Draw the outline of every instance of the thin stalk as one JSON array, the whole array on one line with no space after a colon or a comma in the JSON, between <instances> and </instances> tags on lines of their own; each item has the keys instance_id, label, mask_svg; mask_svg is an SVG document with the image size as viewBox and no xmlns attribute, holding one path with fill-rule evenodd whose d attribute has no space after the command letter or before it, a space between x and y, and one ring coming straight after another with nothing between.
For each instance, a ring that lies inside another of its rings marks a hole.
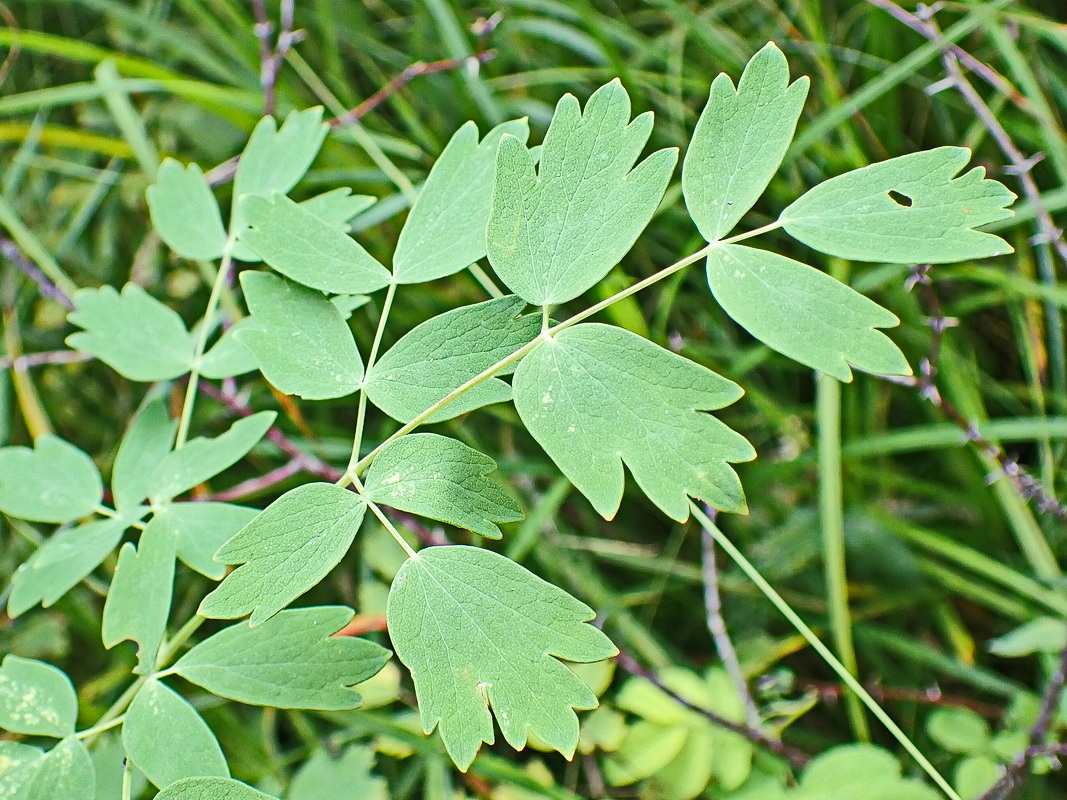
<instances>
[{"instance_id":1,"label":"thin stalk","mask_svg":"<svg viewBox=\"0 0 1067 800\"><path fill-rule=\"evenodd\" d=\"M119 726L124 722L125 714L121 714L105 722L99 722L95 725L89 728L75 734L75 738L82 739L90 739L95 737L112 728Z\"/></svg>"},{"instance_id":2,"label":"thin stalk","mask_svg":"<svg viewBox=\"0 0 1067 800\"><path fill-rule=\"evenodd\" d=\"M468 268L472 275L479 284L487 293L492 298L498 298L504 296L504 292L499 288L488 273L476 262L471 264Z\"/></svg>"},{"instance_id":3,"label":"thin stalk","mask_svg":"<svg viewBox=\"0 0 1067 800\"><path fill-rule=\"evenodd\" d=\"M909 738L846 668L818 638L810 628L733 543L720 531L695 502L690 501L691 511L702 527L709 532L717 544L723 549L809 644L824 660L848 688L857 695L864 704L950 800L963 800L959 795Z\"/></svg>"},{"instance_id":4,"label":"thin stalk","mask_svg":"<svg viewBox=\"0 0 1067 800\"><path fill-rule=\"evenodd\" d=\"M123 759L123 765L121 787L121 800L130 800L132 797L132 763L128 757Z\"/></svg>"},{"instance_id":5,"label":"thin stalk","mask_svg":"<svg viewBox=\"0 0 1067 800\"><path fill-rule=\"evenodd\" d=\"M416 551L411 547L389 519L385 515L377 505L367 499L367 504L370 509L397 542L404 550L410 559L417 557Z\"/></svg>"},{"instance_id":6,"label":"thin stalk","mask_svg":"<svg viewBox=\"0 0 1067 800\"><path fill-rule=\"evenodd\" d=\"M162 645L157 660L157 669L168 664L177 652L199 628L207 619L197 614L188 620L176 633L174 637Z\"/></svg>"},{"instance_id":7,"label":"thin stalk","mask_svg":"<svg viewBox=\"0 0 1067 800\"><path fill-rule=\"evenodd\" d=\"M364 372L365 376L369 374L376 361L386 324L396 292L398 284L394 279L389 284L380 315L374 338L367 360ZM358 404L357 419L352 451L346 473L351 472L355 463L358 462L365 425L367 409L367 392L364 384L360 389ZM345 480L343 475L340 484Z\"/></svg>"}]
</instances>

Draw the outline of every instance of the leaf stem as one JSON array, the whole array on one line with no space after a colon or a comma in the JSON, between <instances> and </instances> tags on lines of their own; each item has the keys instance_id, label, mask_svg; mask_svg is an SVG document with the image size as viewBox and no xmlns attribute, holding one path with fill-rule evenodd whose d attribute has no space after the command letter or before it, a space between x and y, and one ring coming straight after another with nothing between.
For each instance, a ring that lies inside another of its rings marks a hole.
<instances>
[{"instance_id":1,"label":"leaf stem","mask_svg":"<svg viewBox=\"0 0 1067 800\"><path fill-rule=\"evenodd\" d=\"M387 320L389 316L398 285L394 278L389 284L380 315L374 338L367 360L364 372L364 380L361 385L358 403L357 419L353 445L348 467L344 476L338 481L338 485L344 485L348 473L352 471L354 464L358 462L365 425L367 406L366 377L374 366L383 336Z\"/></svg>"},{"instance_id":2,"label":"leaf stem","mask_svg":"<svg viewBox=\"0 0 1067 800\"><path fill-rule=\"evenodd\" d=\"M197 613L191 618L175 633L174 637L161 646L156 665L157 670L167 665L177 652L199 628L207 619Z\"/></svg>"},{"instance_id":3,"label":"leaf stem","mask_svg":"<svg viewBox=\"0 0 1067 800\"><path fill-rule=\"evenodd\" d=\"M355 482L360 493L369 508L398 543L404 550L409 558L416 558L418 553L410 546L388 517L381 511L380 507L363 494L363 488L356 477Z\"/></svg>"},{"instance_id":4,"label":"leaf stem","mask_svg":"<svg viewBox=\"0 0 1067 800\"><path fill-rule=\"evenodd\" d=\"M126 714L121 714L113 718L104 722L98 722L96 725L74 734L75 738L81 739L94 738L100 734L123 723Z\"/></svg>"},{"instance_id":5,"label":"leaf stem","mask_svg":"<svg viewBox=\"0 0 1067 800\"><path fill-rule=\"evenodd\" d=\"M863 703L944 793L951 800L963 800L960 796L900 728L826 646L792 608L765 579L756 568L704 513L692 499L689 504L691 511L699 523L712 537L808 643L826 662L848 688L858 696Z\"/></svg>"}]
</instances>

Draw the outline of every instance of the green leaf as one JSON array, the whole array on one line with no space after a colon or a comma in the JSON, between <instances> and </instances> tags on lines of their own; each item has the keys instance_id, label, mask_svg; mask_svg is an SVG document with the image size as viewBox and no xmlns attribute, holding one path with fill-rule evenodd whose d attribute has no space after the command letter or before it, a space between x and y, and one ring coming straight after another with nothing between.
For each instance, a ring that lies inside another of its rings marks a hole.
<instances>
[{"instance_id":1,"label":"green leaf","mask_svg":"<svg viewBox=\"0 0 1067 800\"><path fill-rule=\"evenodd\" d=\"M1014 251L1002 238L974 229L1014 215L1007 207L1016 196L996 180L984 179L985 169L979 166L956 178L972 155L967 148L946 146L890 159L830 179L813 188L783 211L779 221L790 235L813 248L840 258L885 263L944 263L1003 255Z\"/></svg>"},{"instance_id":2,"label":"green leaf","mask_svg":"<svg viewBox=\"0 0 1067 800\"><path fill-rule=\"evenodd\" d=\"M515 748L524 748L530 732L569 758L573 753L580 733L574 709L590 709L598 705L594 693L558 659L580 662L598 661L618 653L604 633L586 623L596 615L589 607L505 557L484 549L462 546L443 546L426 548L405 563L392 583L387 610L389 632L398 657L412 672L424 730L429 734L437 725L449 755L462 771L469 767L482 743L495 741L490 705L505 739Z\"/></svg>"},{"instance_id":3,"label":"green leaf","mask_svg":"<svg viewBox=\"0 0 1067 800\"><path fill-rule=\"evenodd\" d=\"M954 771L953 780L954 787L964 800L977 800L995 784L1004 774L1004 767L988 756L980 755L965 758L961 760Z\"/></svg>"},{"instance_id":4,"label":"green leaf","mask_svg":"<svg viewBox=\"0 0 1067 800\"><path fill-rule=\"evenodd\" d=\"M515 522L523 517L521 509L499 485L485 476L497 469L493 459L454 439L430 433L418 433L401 437L384 448L372 463L365 480L366 495L374 502L471 530L489 538L501 538L501 531L494 522Z\"/></svg>"},{"instance_id":5,"label":"green leaf","mask_svg":"<svg viewBox=\"0 0 1067 800\"><path fill-rule=\"evenodd\" d=\"M332 758L325 750L316 750L294 775L287 794L287 800L322 800L326 798L333 800L388 800L388 789L385 780L371 773L376 752L370 747L350 744L338 758Z\"/></svg>"},{"instance_id":6,"label":"green leaf","mask_svg":"<svg viewBox=\"0 0 1067 800\"><path fill-rule=\"evenodd\" d=\"M389 651L369 641L349 636L332 636L354 618L353 610L338 606L319 606L282 611L255 627L243 622L224 629L198 644L182 657L173 668L178 674L217 695L245 703L281 708L332 710L351 709L360 705L362 697L350 686L363 682L379 672L389 659Z\"/></svg>"},{"instance_id":7,"label":"green leaf","mask_svg":"<svg viewBox=\"0 0 1067 800\"><path fill-rule=\"evenodd\" d=\"M155 504L159 505L215 476L244 457L265 434L277 416L275 411L263 411L235 422L226 433L212 439L198 437L188 442L181 448L166 455L152 472L149 481L149 494Z\"/></svg>"},{"instance_id":8,"label":"green leaf","mask_svg":"<svg viewBox=\"0 0 1067 800\"><path fill-rule=\"evenodd\" d=\"M677 159L677 149L661 149L633 167L653 130L651 111L630 121L630 98L617 79L595 91L587 103L583 114L576 97L566 94L557 105L542 148L538 171L529 150L516 138L504 136L499 147L491 211L487 229L487 247L490 262L502 281L515 293L535 305L557 304L576 298L602 278L628 252L652 216L662 198Z\"/></svg>"},{"instance_id":9,"label":"green leaf","mask_svg":"<svg viewBox=\"0 0 1067 800\"><path fill-rule=\"evenodd\" d=\"M150 679L138 692L128 708L122 728L122 741L127 755L154 785L161 788L183 778L201 776L216 776L228 778L230 774L226 759L214 734L194 707L180 695L155 679Z\"/></svg>"},{"instance_id":10,"label":"green leaf","mask_svg":"<svg viewBox=\"0 0 1067 800\"><path fill-rule=\"evenodd\" d=\"M972 710L965 708L937 708L931 714L927 722L927 732L938 745L951 752L961 754L978 753L989 747L991 740L991 734L989 726L985 719Z\"/></svg>"},{"instance_id":11,"label":"green leaf","mask_svg":"<svg viewBox=\"0 0 1067 800\"><path fill-rule=\"evenodd\" d=\"M1048 653L1060 653L1067 647L1067 624L1062 618L1038 617L990 641L988 647L990 653L1005 658L1015 658L1030 655L1037 652Z\"/></svg>"},{"instance_id":12,"label":"green leaf","mask_svg":"<svg viewBox=\"0 0 1067 800\"><path fill-rule=\"evenodd\" d=\"M289 491L269 506L224 545L215 555L216 560L225 564L241 564L200 605L199 614L213 618L236 618L251 613L250 624L257 627L320 581L344 556L356 535L366 508L364 501L357 494L328 483L310 483Z\"/></svg>"},{"instance_id":13,"label":"green leaf","mask_svg":"<svg viewBox=\"0 0 1067 800\"><path fill-rule=\"evenodd\" d=\"M144 405L130 425L119 446L111 476L112 491L117 509L124 511L134 508L150 494L152 473L161 460L171 451L178 422L170 417L163 398L159 397Z\"/></svg>"},{"instance_id":14,"label":"green leaf","mask_svg":"<svg viewBox=\"0 0 1067 800\"><path fill-rule=\"evenodd\" d=\"M157 654L164 636L172 598L176 541L175 533L166 522L153 518L142 532L137 547L128 541L120 550L119 559L103 611L102 638L105 647L110 648L122 641L132 640L138 643L138 666L134 671L142 676L154 672Z\"/></svg>"},{"instance_id":15,"label":"green leaf","mask_svg":"<svg viewBox=\"0 0 1067 800\"><path fill-rule=\"evenodd\" d=\"M93 571L117 546L129 521L119 518L94 521L82 526L60 531L47 539L41 548L16 571L12 578L11 592L7 602L7 612L13 619L39 603L48 608Z\"/></svg>"},{"instance_id":16,"label":"green leaf","mask_svg":"<svg viewBox=\"0 0 1067 800\"><path fill-rule=\"evenodd\" d=\"M0 797L4 800L22 800L25 796L25 792L40 766L44 756L43 751L36 747L8 740L0 740Z\"/></svg>"},{"instance_id":17,"label":"green leaf","mask_svg":"<svg viewBox=\"0 0 1067 800\"><path fill-rule=\"evenodd\" d=\"M377 407L401 422L409 421L470 379L531 341L540 331L541 321L539 315L518 316L526 304L520 297L508 296L451 310L418 325L396 343L370 370L366 383L367 396ZM506 401L511 398L511 387L495 376L474 387L429 418L428 422L440 422L489 404ZM504 369L498 375L508 374L511 370Z\"/></svg>"},{"instance_id":18,"label":"green leaf","mask_svg":"<svg viewBox=\"0 0 1067 800\"><path fill-rule=\"evenodd\" d=\"M154 185L148 187L146 194L153 227L170 249L184 258L198 260L213 260L221 257L226 247L227 235L216 200L199 166L193 163L185 167L171 157L161 163Z\"/></svg>"},{"instance_id":19,"label":"green leaf","mask_svg":"<svg viewBox=\"0 0 1067 800\"><path fill-rule=\"evenodd\" d=\"M0 727L11 733L62 738L74 733L78 703L73 685L64 672L46 663L9 654L5 656L0 671Z\"/></svg>"},{"instance_id":20,"label":"green leaf","mask_svg":"<svg viewBox=\"0 0 1067 800\"><path fill-rule=\"evenodd\" d=\"M79 289L72 298L76 309L68 315L68 321L86 330L67 336L66 342L71 347L100 359L128 379L143 382L154 382L178 377L191 370L194 354L194 344L180 316L175 311L149 295L137 284L127 283L120 294L111 286Z\"/></svg>"},{"instance_id":21,"label":"green leaf","mask_svg":"<svg viewBox=\"0 0 1067 800\"><path fill-rule=\"evenodd\" d=\"M876 374L906 375L912 373L907 360L895 344L876 328L896 326L899 322L895 315L836 279L816 269L775 253L739 245L721 245L709 254L707 265L708 282L717 301L737 323L762 342L793 359L845 382L851 382L852 374L849 365Z\"/></svg>"},{"instance_id":22,"label":"green leaf","mask_svg":"<svg viewBox=\"0 0 1067 800\"><path fill-rule=\"evenodd\" d=\"M252 353L234 337L237 332L251 325L249 319L245 318L230 326L207 352L203 356L200 363L200 374L204 377L215 380L244 374L258 369L258 364Z\"/></svg>"},{"instance_id":23,"label":"green leaf","mask_svg":"<svg viewBox=\"0 0 1067 800\"><path fill-rule=\"evenodd\" d=\"M94 800L95 786L95 773L91 758L83 742L73 737L69 737L62 740L39 761L25 796L25 800Z\"/></svg>"},{"instance_id":24,"label":"green leaf","mask_svg":"<svg viewBox=\"0 0 1067 800\"><path fill-rule=\"evenodd\" d=\"M628 728L620 746L604 764L604 777L611 786L625 786L650 777L663 769L683 751L688 731L683 726L666 726L645 720L640 720Z\"/></svg>"},{"instance_id":25,"label":"green leaf","mask_svg":"<svg viewBox=\"0 0 1067 800\"><path fill-rule=\"evenodd\" d=\"M630 468L638 485L661 510L675 520L685 521L689 515L687 495L704 500L720 510L743 511L746 507L741 485L728 463L754 459L755 452L744 438L704 411L722 408L736 400L743 392L736 384L705 368L620 328L601 324L579 324L542 343L521 361L513 382L516 408L526 427L573 484L607 520L613 517L621 501L624 485L623 462Z\"/></svg>"},{"instance_id":26,"label":"green leaf","mask_svg":"<svg viewBox=\"0 0 1067 800\"><path fill-rule=\"evenodd\" d=\"M519 145L525 144L529 132L526 118L505 122L495 127L479 142L477 124L468 121L452 137L432 168L400 234L393 260L394 278L401 284L419 283L451 275L486 256L486 227L491 208L495 160L501 137L506 133L514 137Z\"/></svg>"},{"instance_id":27,"label":"green leaf","mask_svg":"<svg viewBox=\"0 0 1067 800\"><path fill-rule=\"evenodd\" d=\"M170 504L160 509L153 519L165 520L175 531L177 538L177 557L189 567L214 580L221 580L226 574L226 567L212 559L216 551L260 513L258 509L218 502L187 502Z\"/></svg>"},{"instance_id":28,"label":"green leaf","mask_svg":"<svg viewBox=\"0 0 1067 800\"><path fill-rule=\"evenodd\" d=\"M33 449L22 447L0 448L0 512L22 519L62 524L91 514L102 499L103 485L98 470L90 457L78 448L51 434L37 436Z\"/></svg>"},{"instance_id":29,"label":"green leaf","mask_svg":"<svg viewBox=\"0 0 1067 800\"><path fill-rule=\"evenodd\" d=\"M378 202L375 197L363 195L351 195L352 189L345 187L340 187L322 193L300 203L301 206L329 225L348 232L348 221Z\"/></svg>"},{"instance_id":30,"label":"green leaf","mask_svg":"<svg viewBox=\"0 0 1067 800\"><path fill-rule=\"evenodd\" d=\"M683 164L682 183L686 206L705 240L715 241L725 236L757 201L778 169L791 141L808 92L809 80L804 76L789 85L789 69L784 54L772 43L768 43L748 63L736 89L728 75L720 73L712 83L709 99L698 121Z\"/></svg>"},{"instance_id":31,"label":"green leaf","mask_svg":"<svg viewBox=\"0 0 1067 800\"><path fill-rule=\"evenodd\" d=\"M252 313L251 323L236 334L237 340L251 351L265 377L282 392L316 400L342 397L357 391L364 376L363 363L350 329L337 308L319 292L265 272L245 271L240 278L246 301Z\"/></svg>"},{"instance_id":32,"label":"green leaf","mask_svg":"<svg viewBox=\"0 0 1067 800\"><path fill-rule=\"evenodd\" d=\"M900 763L889 753L872 745L856 744L837 746L816 757L804 771L798 791L787 796L792 800L856 800L859 796L865 800L939 800L941 794L917 781L900 778Z\"/></svg>"},{"instance_id":33,"label":"green leaf","mask_svg":"<svg viewBox=\"0 0 1067 800\"><path fill-rule=\"evenodd\" d=\"M273 117L265 116L256 126L240 158L235 175L230 230L235 233L245 228L242 199L245 195L270 196L273 192L288 193L305 174L319 151L328 131L328 126L322 121L323 111L320 106L300 112L292 111L279 129ZM234 258L255 263L259 258L254 251L238 242L233 249Z\"/></svg>"},{"instance_id":34,"label":"green leaf","mask_svg":"<svg viewBox=\"0 0 1067 800\"><path fill-rule=\"evenodd\" d=\"M241 782L229 778L213 777L194 777L180 780L163 789L153 800L278 800L272 796L261 792Z\"/></svg>"},{"instance_id":35,"label":"green leaf","mask_svg":"<svg viewBox=\"0 0 1067 800\"><path fill-rule=\"evenodd\" d=\"M275 193L269 198L250 196L244 199L241 206L247 226L239 231L239 240L254 251L271 267L294 281L310 288L333 294L357 294L374 292L390 282L390 274L358 242L336 226L323 221L312 211L301 206L283 195Z\"/></svg>"}]
</instances>

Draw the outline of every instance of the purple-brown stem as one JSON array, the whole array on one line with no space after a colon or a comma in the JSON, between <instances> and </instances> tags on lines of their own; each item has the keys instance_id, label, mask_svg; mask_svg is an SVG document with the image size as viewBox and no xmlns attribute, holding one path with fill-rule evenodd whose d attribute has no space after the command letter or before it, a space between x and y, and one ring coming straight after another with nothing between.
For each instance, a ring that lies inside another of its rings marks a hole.
<instances>
[{"instance_id":1,"label":"purple-brown stem","mask_svg":"<svg viewBox=\"0 0 1067 800\"><path fill-rule=\"evenodd\" d=\"M13 240L0 235L0 253L20 271L32 280L37 286L42 296L48 297L62 304L69 310L74 310L74 305L70 297L50 280L39 267L26 257L17 244Z\"/></svg>"}]
</instances>

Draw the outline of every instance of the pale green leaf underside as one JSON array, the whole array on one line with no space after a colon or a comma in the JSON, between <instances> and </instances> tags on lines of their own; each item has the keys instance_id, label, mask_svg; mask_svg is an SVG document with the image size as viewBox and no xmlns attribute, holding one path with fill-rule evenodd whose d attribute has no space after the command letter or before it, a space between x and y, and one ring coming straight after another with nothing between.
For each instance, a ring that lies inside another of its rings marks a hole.
<instances>
[{"instance_id":1,"label":"pale green leaf underside","mask_svg":"<svg viewBox=\"0 0 1067 800\"><path fill-rule=\"evenodd\" d=\"M51 434L36 437L34 449L19 447L0 448L0 511L18 518L43 522L64 523L91 514L103 496L103 485L98 470L90 457L78 448Z\"/></svg>"},{"instance_id":2,"label":"pale green leaf underside","mask_svg":"<svg viewBox=\"0 0 1067 800\"><path fill-rule=\"evenodd\" d=\"M380 452L370 467L365 480L366 495L374 502L471 530L489 538L501 538L501 532L496 523L517 521L523 517L521 509L499 485L486 476L497 468L493 459L454 439L430 433L418 433L405 436L391 443Z\"/></svg>"},{"instance_id":3,"label":"pale green leaf underside","mask_svg":"<svg viewBox=\"0 0 1067 800\"><path fill-rule=\"evenodd\" d=\"M162 790L153 800L278 800L272 796L261 792L241 782L229 778L213 777L195 777L180 780Z\"/></svg>"},{"instance_id":4,"label":"pale green leaf underside","mask_svg":"<svg viewBox=\"0 0 1067 800\"><path fill-rule=\"evenodd\" d=\"M34 778L44 756L43 751L36 747L9 740L0 740L0 777L0 797L4 800L22 800L24 790Z\"/></svg>"},{"instance_id":5,"label":"pale green leaf underside","mask_svg":"<svg viewBox=\"0 0 1067 800\"><path fill-rule=\"evenodd\" d=\"M250 623L254 626L261 624L320 581L345 555L355 536L367 507L358 495L332 484L310 483L293 489L270 505L224 545L214 556L222 564L242 564L202 601L199 611L201 615L214 618L235 618L251 613Z\"/></svg>"},{"instance_id":6,"label":"pale green leaf underside","mask_svg":"<svg viewBox=\"0 0 1067 800\"><path fill-rule=\"evenodd\" d=\"M200 376L215 380L241 375L258 369L258 363L252 353L234 337L237 332L251 324L247 317L228 327L215 343L202 357L200 363Z\"/></svg>"},{"instance_id":7,"label":"pale green leaf underside","mask_svg":"<svg viewBox=\"0 0 1067 800\"><path fill-rule=\"evenodd\" d=\"M243 622L224 629L198 644L178 661L174 668L178 674L217 695L244 703L282 708L333 710L356 708L362 701L360 695L351 687L376 675L389 659L390 652L370 641L350 636L332 637L353 618L353 611L337 606L320 606L282 611L255 628Z\"/></svg>"},{"instance_id":8,"label":"pale green leaf underside","mask_svg":"<svg viewBox=\"0 0 1067 800\"><path fill-rule=\"evenodd\" d=\"M898 347L876 328L895 327L899 322L895 315L834 278L811 267L774 253L740 245L721 245L709 255L707 266L708 281L715 298L733 319L755 337L784 355L845 382L852 381L849 365L876 374L907 375L912 371Z\"/></svg>"},{"instance_id":9,"label":"pale green leaf underside","mask_svg":"<svg viewBox=\"0 0 1067 800\"><path fill-rule=\"evenodd\" d=\"M402 423L409 421L470 379L529 342L539 334L541 322L538 315L518 316L526 303L520 297L507 296L455 309L433 318L417 326L399 340L369 371L366 387L369 399L379 408ZM429 422L443 421L486 405L511 399L511 388L495 376L474 387L429 418Z\"/></svg>"},{"instance_id":10,"label":"pale green leaf underside","mask_svg":"<svg viewBox=\"0 0 1067 800\"><path fill-rule=\"evenodd\" d=\"M375 197L363 195L352 195L350 188L340 187L322 193L300 203L302 207L312 212L317 217L328 224L347 232L349 220L370 207L377 201Z\"/></svg>"},{"instance_id":11,"label":"pale green leaf underside","mask_svg":"<svg viewBox=\"0 0 1067 800\"><path fill-rule=\"evenodd\" d=\"M138 413L128 428L120 443L111 475L111 484L116 506L119 510L131 509L147 498L151 490L151 476L159 462L169 453L174 442L177 420L171 420L163 398L156 398L146 404Z\"/></svg>"},{"instance_id":12,"label":"pale green leaf underside","mask_svg":"<svg viewBox=\"0 0 1067 800\"><path fill-rule=\"evenodd\" d=\"M809 80L804 76L790 85L788 64L782 52L772 43L768 43L747 65L736 89L726 73L719 74L712 84L708 102L698 121L683 164L682 183L687 209L705 239L715 241L725 236L757 201L779 167L792 138L807 95Z\"/></svg>"},{"instance_id":13,"label":"pale green leaf underside","mask_svg":"<svg viewBox=\"0 0 1067 800\"><path fill-rule=\"evenodd\" d=\"M164 520L173 528L177 536L176 553L178 558L189 567L214 580L221 580L226 574L226 567L212 559L218 549L243 528L259 513L258 509L218 502L200 502L169 503L160 509L154 518Z\"/></svg>"},{"instance_id":14,"label":"pale green leaf underside","mask_svg":"<svg viewBox=\"0 0 1067 800\"><path fill-rule=\"evenodd\" d=\"M90 755L84 743L80 739L69 737L62 740L37 763L35 773L24 795L17 795L18 800L56 800L61 797L65 800L93 800L95 792L95 772Z\"/></svg>"},{"instance_id":15,"label":"pale green leaf underside","mask_svg":"<svg viewBox=\"0 0 1067 800\"><path fill-rule=\"evenodd\" d=\"M704 411L722 408L739 398L743 391L734 383L629 331L602 324L582 324L566 329L539 346L521 361L513 382L516 408L526 427L573 484L584 494L603 517L610 519L617 511L624 489L623 462L646 495L669 517L683 522L689 515L687 495L698 498L723 511L743 511L746 507L741 485L728 463L752 460L756 453L744 438Z\"/></svg>"},{"instance_id":16,"label":"pale green leaf underside","mask_svg":"<svg viewBox=\"0 0 1067 800\"><path fill-rule=\"evenodd\" d=\"M105 519L61 531L51 536L35 554L15 572L12 578L11 592L7 604L7 612L13 619L39 603L47 609L94 570L117 546L128 523L125 519Z\"/></svg>"},{"instance_id":17,"label":"pale green leaf underside","mask_svg":"<svg viewBox=\"0 0 1067 800\"><path fill-rule=\"evenodd\" d=\"M502 135L508 133L524 145L528 136L528 125L525 119L507 121L495 127L479 142L477 125L468 121L454 134L434 165L401 231L393 260L394 277L401 284L419 283L451 275L486 255L485 231L490 211L496 154Z\"/></svg>"},{"instance_id":18,"label":"pale green leaf underside","mask_svg":"<svg viewBox=\"0 0 1067 800\"><path fill-rule=\"evenodd\" d=\"M180 316L173 310L149 295L138 285L129 282L120 293L110 286L81 289L74 294L75 311L68 314L68 321L86 330L67 336L66 342L72 348L96 357L130 380L148 382L173 379L188 372L193 362L194 344Z\"/></svg>"},{"instance_id":19,"label":"pale green leaf underside","mask_svg":"<svg viewBox=\"0 0 1067 800\"><path fill-rule=\"evenodd\" d=\"M245 271L241 276L241 284L252 315L250 324L235 334L236 339L251 351L265 377L282 392L313 400L344 397L358 390L364 374L363 363L350 329L336 306L319 292L265 272Z\"/></svg>"},{"instance_id":20,"label":"pale green leaf underside","mask_svg":"<svg viewBox=\"0 0 1067 800\"><path fill-rule=\"evenodd\" d=\"M294 775L287 794L287 800L322 800L328 796L331 800L388 800L388 787L384 779L372 774L375 752L371 746L349 745L336 759L324 750L316 750Z\"/></svg>"},{"instance_id":21,"label":"pale green leaf underside","mask_svg":"<svg viewBox=\"0 0 1067 800\"><path fill-rule=\"evenodd\" d=\"M276 417L276 412L265 411L237 421L223 434L212 439L198 437L188 442L181 448L168 454L160 460L149 478L149 496L158 504L170 499L213 477L234 464L247 454L264 436Z\"/></svg>"},{"instance_id":22,"label":"pale green leaf underside","mask_svg":"<svg viewBox=\"0 0 1067 800\"><path fill-rule=\"evenodd\" d=\"M139 691L127 710L122 730L122 741L127 755L155 786L163 787L183 778L201 776L230 777L227 761L214 734L194 707L186 699L155 679L148 681Z\"/></svg>"},{"instance_id":23,"label":"pale green leaf underside","mask_svg":"<svg viewBox=\"0 0 1067 800\"><path fill-rule=\"evenodd\" d=\"M890 159L830 179L814 187L783 211L779 219L788 233L810 247L840 258L885 263L944 263L1002 255L1013 252L1013 248L1001 238L974 229L1014 215L1008 208L1016 196L1000 183L984 177L984 168L977 167L956 178L972 155L967 148L946 146Z\"/></svg>"},{"instance_id":24,"label":"pale green leaf underside","mask_svg":"<svg viewBox=\"0 0 1067 800\"><path fill-rule=\"evenodd\" d=\"M110 648L124 640L132 640L138 643L138 665L134 672L143 675L151 674L154 670L159 647L164 636L170 608L173 587L176 534L166 522L153 518L142 532L137 547L128 541L120 550L119 559L103 611L102 638L105 647Z\"/></svg>"},{"instance_id":25,"label":"pale green leaf underside","mask_svg":"<svg viewBox=\"0 0 1067 800\"><path fill-rule=\"evenodd\" d=\"M659 150L634 167L653 127L651 112L630 120L630 99L618 79L598 89L589 99L583 113L576 98L568 93L559 101L543 144L538 170L528 149L514 137L503 137L497 154L496 179L486 236L489 260L501 280L515 293L534 305L559 304L577 297L600 280L627 253L649 221L662 198L677 159L676 149Z\"/></svg>"},{"instance_id":26,"label":"pale green leaf underside","mask_svg":"<svg viewBox=\"0 0 1067 800\"><path fill-rule=\"evenodd\" d=\"M168 158L162 162L153 185L148 188L146 195L153 227L170 249L184 258L198 260L215 260L224 253L227 237L218 205L198 165L192 164L184 167L174 159Z\"/></svg>"},{"instance_id":27,"label":"pale green leaf underside","mask_svg":"<svg viewBox=\"0 0 1067 800\"><path fill-rule=\"evenodd\" d=\"M398 656L412 673L424 729L428 733L437 726L451 759L465 771L483 742L492 743L495 739L490 707L506 740L515 748L523 748L531 731L545 744L570 757L578 741L578 722L573 710L597 707L596 697L588 687L558 659L577 662L601 661L618 653L603 632L586 623L596 616L589 607L503 556L484 549L462 546L425 548L401 567L390 590L387 613L390 635Z\"/></svg>"},{"instance_id":28,"label":"pale green leaf underside","mask_svg":"<svg viewBox=\"0 0 1067 800\"><path fill-rule=\"evenodd\" d=\"M919 781L902 777L900 764L893 755L872 745L856 744L836 747L817 757L805 770L796 788L786 793L768 795L769 800L853 800L860 795L866 800L938 800L942 795Z\"/></svg>"},{"instance_id":29,"label":"pale green leaf underside","mask_svg":"<svg viewBox=\"0 0 1067 800\"><path fill-rule=\"evenodd\" d=\"M373 292L388 284L391 275L359 243L338 227L322 220L312 212L279 193L268 198L253 196L245 197L241 204L246 227L239 232L239 241L252 249L272 268L303 286L333 294L357 294Z\"/></svg>"},{"instance_id":30,"label":"pale green leaf underside","mask_svg":"<svg viewBox=\"0 0 1067 800\"><path fill-rule=\"evenodd\" d=\"M74 688L66 674L57 668L46 663L9 654L5 656L0 671L0 728L11 733L61 738L74 733L78 704Z\"/></svg>"}]
</instances>

